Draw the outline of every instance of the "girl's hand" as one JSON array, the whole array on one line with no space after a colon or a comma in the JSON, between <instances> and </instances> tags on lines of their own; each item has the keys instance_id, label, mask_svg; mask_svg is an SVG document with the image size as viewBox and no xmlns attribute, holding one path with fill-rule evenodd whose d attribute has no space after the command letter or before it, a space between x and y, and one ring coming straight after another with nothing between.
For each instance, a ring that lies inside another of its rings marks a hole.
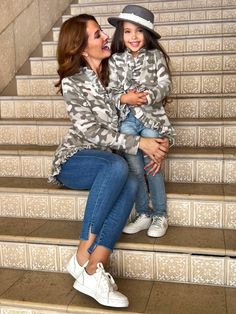
<instances>
[{"instance_id":1,"label":"girl's hand","mask_svg":"<svg viewBox=\"0 0 236 314\"><path fill-rule=\"evenodd\" d=\"M127 104L133 106L139 106L143 105L147 103L147 93L145 92L138 92L134 90L130 90L125 94L123 94L120 98L121 105L122 104Z\"/></svg>"}]
</instances>

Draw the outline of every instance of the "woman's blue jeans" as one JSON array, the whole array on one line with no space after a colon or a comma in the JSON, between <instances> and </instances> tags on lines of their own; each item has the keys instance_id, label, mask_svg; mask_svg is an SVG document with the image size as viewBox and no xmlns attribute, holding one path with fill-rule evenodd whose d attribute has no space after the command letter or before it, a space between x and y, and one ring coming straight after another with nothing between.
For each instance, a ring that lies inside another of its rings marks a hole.
<instances>
[{"instance_id":1,"label":"woman's blue jeans","mask_svg":"<svg viewBox=\"0 0 236 314\"><path fill-rule=\"evenodd\" d=\"M96 239L88 251L90 253L99 245L107 248L112 251L116 242L120 236L132 209L137 191L137 180L129 171L127 163L121 156L105 151L87 149L79 151L71 157L63 164L60 172L57 178L64 186L73 189L90 190L86 205L80 238L87 241L90 232L96 235Z\"/></svg>"},{"instance_id":2,"label":"woman's blue jeans","mask_svg":"<svg viewBox=\"0 0 236 314\"><path fill-rule=\"evenodd\" d=\"M125 157L129 165L130 170L138 179L139 184L138 187L138 192L135 201L135 208L137 213L140 214L144 213L148 216L163 216L167 217L167 212L166 197L164 181L163 176L160 170L154 177L152 174L146 175L147 181L146 183L145 174L144 166L151 160L147 157L144 157L143 153L140 149L136 155L125 154ZM160 137L157 131L146 127L130 112L125 120L121 123L120 132L123 133L133 135L139 135L143 137ZM149 203L149 199L148 187L149 187L150 195L153 209L154 210L150 211Z\"/></svg>"}]
</instances>

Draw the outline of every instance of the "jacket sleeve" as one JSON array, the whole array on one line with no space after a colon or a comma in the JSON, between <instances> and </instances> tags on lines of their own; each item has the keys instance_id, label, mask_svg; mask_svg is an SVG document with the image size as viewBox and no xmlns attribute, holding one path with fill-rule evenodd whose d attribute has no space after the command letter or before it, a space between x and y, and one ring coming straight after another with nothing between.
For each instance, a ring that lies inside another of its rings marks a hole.
<instances>
[{"instance_id":1,"label":"jacket sleeve","mask_svg":"<svg viewBox=\"0 0 236 314\"><path fill-rule=\"evenodd\" d=\"M120 97L127 92L125 91L122 83L123 79L122 80L121 73L124 71L118 71L118 67L115 59L115 55L114 55L110 57L109 62L109 83L107 89L110 96L113 100L117 109L123 111L121 110L125 110L126 106L125 104L121 104L120 101Z\"/></svg>"},{"instance_id":2,"label":"jacket sleeve","mask_svg":"<svg viewBox=\"0 0 236 314\"><path fill-rule=\"evenodd\" d=\"M163 54L156 50L155 54L156 70L157 82L150 86L146 86L148 90L148 94L149 93L147 97L148 101L148 105L152 105L154 109L156 107L158 108L162 106L162 100L169 95L171 87L171 81L168 69L167 68L166 62L164 57Z\"/></svg>"},{"instance_id":3,"label":"jacket sleeve","mask_svg":"<svg viewBox=\"0 0 236 314\"><path fill-rule=\"evenodd\" d=\"M83 141L89 142L101 147L108 147L112 149L125 151L130 154L136 154L138 149L140 136L122 134L110 128L109 125L113 123L112 119L109 115L109 108L101 107L97 104L92 103L94 100L89 99L89 92L85 98L85 96L79 86L75 84L68 78L62 80L63 96L65 100L68 113L73 126L73 131L81 138L85 140Z\"/></svg>"}]
</instances>

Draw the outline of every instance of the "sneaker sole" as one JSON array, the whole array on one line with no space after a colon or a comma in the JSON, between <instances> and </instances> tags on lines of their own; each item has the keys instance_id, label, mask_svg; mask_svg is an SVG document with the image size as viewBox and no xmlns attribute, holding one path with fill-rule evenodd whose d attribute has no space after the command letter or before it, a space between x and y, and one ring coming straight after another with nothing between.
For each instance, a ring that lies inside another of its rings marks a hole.
<instances>
[{"instance_id":1,"label":"sneaker sole","mask_svg":"<svg viewBox=\"0 0 236 314\"><path fill-rule=\"evenodd\" d=\"M99 296L96 296L95 292L81 284L77 281L76 280L73 286L73 287L80 292L89 296L96 300L99 304L106 306L113 307L128 307L129 303L128 298L127 300L119 301L115 301L109 300L107 303L107 300Z\"/></svg>"},{"instance_id":2,"label":"sneaker sole","mask_svg":"<svg viewBox=\"0 0 236 314\"><path fill-rule=\"evenodd\" d=\"M135 229L127 231L125 229L125 227L122 232L128 234L134 234L144 230L146 230L150 227L151 221L149 224L141 229L137 229L139 230Z\"/></svg>"},{"instance_id":3,"label":"sneaker sole","mask_svg":"<svg viewBox=\"0 0 236 314\"><path fill-rule=\"evenodd\" d=\"M147 232L147 235L150 237L156 237L156 238L164 236L166 234L166 230L164 233L157 233L153 232L153 233L151 232Z\"/></svg>"}]
</instances>

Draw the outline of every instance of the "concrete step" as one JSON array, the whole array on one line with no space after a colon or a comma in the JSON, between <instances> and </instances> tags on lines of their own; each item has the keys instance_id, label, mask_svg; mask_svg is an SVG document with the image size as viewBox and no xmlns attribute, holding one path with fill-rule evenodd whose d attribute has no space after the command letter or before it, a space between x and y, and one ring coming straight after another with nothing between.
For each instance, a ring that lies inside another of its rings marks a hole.
<instances>
[{"instance_id":1,"label":"concrete step","mask_svg":"<svg viewBox=\"0 0 236 314\"><path fill-rule=\"evenodd\" d=\"M234 7L235 5L234 0L200 0L196 1L188 0L183 1L169 0L168 2L164 0L160 0L156 1L152 0L147 2L148 1L139 0L133 1L135 0L130 0L129 3L132 4L136 4L144 6L152 10L169 10L178 9L182 10L183 9L206 8L211 9L215 7ZM127 0L120 0L116 1L114 0L110 1L102 0L79 0L72 3L77 4L81 6L81 7L85 6L102 5L108 6L115 5L127 5Z\"/></svg>"},{"instance_id":2,"label":"concrete step","mask_svg":"<svg viewBox=\"0 0 236 314\"><path fill-rule=\"evenodd\" d=\"M219 2L218 6L212 7L208 6L204 11L199 3L199 8L193 8L189 7L185 9L181 8L162 8L154 3L148 3L142 2L138 4L148 8L154 13L155 18L155 22L172 22L177 21L181 22L185 21L212 20L219 20L223 19L227 20L231 20L235 19L236 15L236 5L223 6ZM117 16L128 3L121 3L117 2L109 3L100 4L94 3L92 5L72 4L70 6L70 15L77 15L83 13L91 14L96 16L96 18L100 16Z\"/></svg>"},{"instance_id":3,"label":"concrete step","mask_svg":"<svg viewBox=\"0 0 236 314\"><path fill-rule=\"evenodd\" d=\"M230 52L236 52L236 40L235 36L225 35L222 39L222 34L218 34L214 35L201 36L203 35L195 36L188 36L190 37L182 36L177 36L179 37L173 36L167 37L160 39L160 42L167 52L168 53L195 53L210 52L214 53L215 52L219 52L219 54ZM47 57L56 56L57 42L53 41L42 41L42 56Z\"/></svg>"},{"instance_id":4,"label":"concrete step","mask_svg":"<svg viewBox=\"0 0 236 314\"><path fill-rule=\"evenodd\" d=\"M200 97L192 97L189 95L179 95L173 98L171 103L167 104L165 108L167 113L170 118L185 118L183 119L191 118L198 119L196 118L205 119L236 118L236 98L229 95L214 95L206 97L198 96ZM64 101L62 97L63 96L0 96L0 109L1 119L67 119L68 117Z\"/></svg>"},{"instance_id":5,"label":"concrete step","mask_svg":"<svg viewBox=\"0 0 236 314\"><path fill-rule=\"evenodd\" d=\"M88 191L74 191L48 183L46 178L0 177L0 217L47 219L56 219L60 220L81 221L83 217L87 199ZM170 226L195 227L225 229L236 229L236 185L185 183L166 182L167 206ZM136 213L133 210L131 217Z\"/></svg>"},{"instance_id":6,"label":"concrete step","mask_svg":"<svg viewBox=\"0 0 236 314\"><path fill-rule=\"evenodd\" d=\"M196 72L203 71L201 72L210 71L212 72L217 71L224 71L224 73L236 71L236 52L223 55L209 53L205 54L192 54L181 56L173 54L169 55L171 59L171 70L174 75L176 71L177 72ZM55 57L41 58L43 57L33 57L29 59L30 63L30 74L35 75L56 75L57 73L58 64Z\"/></svg>"},{"instance_id":7,"label":"concrete step","mask_svg":"<svg viewBox=\"0 0 236 314\"><path fill-rule=\"evenodd\" d=\"M145 230L134 235L127 235L123 234L117 243L111 257L110 271L116 277L138 279L155 280L214 285L236 286L235 278L236 256L235 238L236 230L198 228L190 227L170 227L165 236L158 239L147 237ZM65 264L75 251L78 244L78 235L81 229L81 222L75 221L14 218L0 218L0 249L2 258L0 267L24 269L39 271L65 272Z\"/></svg>"},{"instance_id":8,"label":"concrete step","mask_svg":"<svg viewBox=\"0 0 236 314\"><path fill-rule=\"evenodd\" d=\"M234 34L236 30L236 24L234 20L213 20L209 21L205 20L200 20L198 21L186 21L158 22L154 23L154 29L161 35L162 39L166 37L190 36L195 36L202 35L200 36L215 35L225 34L224 35ZM115 28L109 24L108 25L107 18L109 16L96 16L97 21L101 26L104 31L111 37L112 37ZM51 40L57 41L59 35L60 25L59 25L52 28ZM72 15L63 15L62 18L61 23L72 17Z\"/></svg>"},{"instance_id":9,"label":"concrete step","mask_svg":"<svg viewBox=\"0 0 236 314\"><path fill-rule=\"evenodd\" d=\"M18 314L22 313L33 314L51 313L52 314L78 313L85 314L115 314L119 312L121 314L156 314L158 306L158 312L164 314L173 313L178 314L187 313L216 314L224 314L222 313L234 314L236 294L236 290L228 287L211 286L165 282L157 282L144 280L124 279L116 279L120 291L128 297L130 304L127 309L104 308L91 298L78 292L72 288L73 284L73 279L69 274L34 271L29 271L5 268L0 270L1 281L0 286L1 295L0 300L0 310L3 313ZM140 297L140 291L142 291L142 297Z\"/></svg>"},{"instance_id":10,"label":"concrete step","mask_svg":"<svg viewBox=\"0 0 236 314\"><path fill-rule=\"evenodd\" d=\"M211 72L208 71L204 72L183 72L176 74L172 75L173 86L172 95L181 94L190 94L194 95L199 94L203 94L203 96L210 94L231 94L235 95L236 77L236 72L228 72L224 74L220 71ZM16 75L17 93L18 96L38 96L36 95L45 96L53 96L57 95L57 89L55 88L55 84L58 80L58 76L44 75Z\"/></svg>"},{"instance_id":11,"label":"concrete step","mask_svg":"<svg viewBox=\"0 0 236 314\"><path fill-rule=\"evenodd\" d=\"M228 147L236 147L236 135L235 119L228 118L230 119L186 119L170 119L176 131L176 146L181 147L219 147L223 146ZM0 145L43 145L47 146L54 145L58 145L66 134L70 125L70 121L67 119L59 119L55 120L45 119L37 119L32 120L28 119L17 119L13 120L3 119L0 122Z\"/></svg>"},{"instance_id":12,"label":"concrete step","mask_svg":"<svg viewBox=\"0 0 236 314\"><path fill-rule=\"evenodd\" d=\"M18 144L23 145L58 145L67 132L70 125L69 119L47 120L19 120L0 120L0 144L5 145L9 144L14 145ZM171 120L176 130L177 135L176 138L176 146L197 147L219 147L224 146L231 147L235 147L235 123L233 119L218 120L216 119L212 120L202 119L203 120L190 119L186 120L182 119Z\"/></svg>"}]
</instances>

